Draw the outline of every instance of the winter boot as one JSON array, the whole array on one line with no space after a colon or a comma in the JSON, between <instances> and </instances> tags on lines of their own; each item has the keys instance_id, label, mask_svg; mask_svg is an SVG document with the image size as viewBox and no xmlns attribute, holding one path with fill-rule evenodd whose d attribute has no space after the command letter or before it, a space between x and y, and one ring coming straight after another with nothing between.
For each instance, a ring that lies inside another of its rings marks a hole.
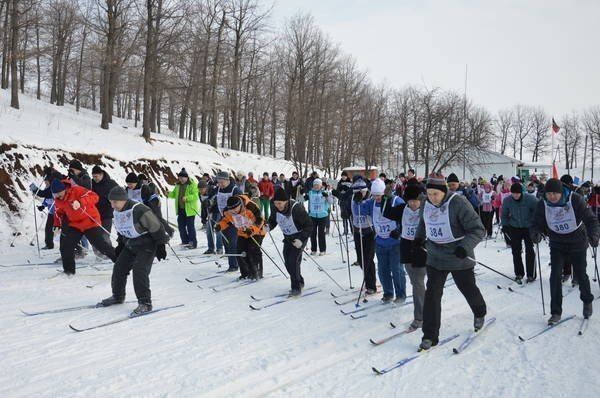
<instances>
[{"instance_id":1,"label":"winter boot","mask_svg":"<svg viewBox=\"0 0 600 398\"><path fill-rule=\"evenodd\" d=\"M420 344L418 352L419 351L426 351L430 349L438 344L438 341L434 341L429 339L423 339L421 343Z\"/></svg>"},{"instance_id":2,"label":"winter boot","mask_svg":"<svg viewBox=\"0 0 600 398\"><path fill-rule=\"evenodd\" d=\"M317 255L317 252L315 251L311 251L311 256L313 256Z\"/></svg>"},{"instance_id":3,"label":"winter boot","mask_svg":"<svg viewBox=\"0 0 600 398\"><path fill-rule=\"evenodd\" d=\"M528 283L532 283L537 279L534 277L527 277L526 282Z\"/></svg>"},{"instance_id":4,"label":"winter boot","mask_svg":"<svg viewBox=\"0 0 600 398\"><path fill-rule=\"evenodd\" d=\"M227 273L236 272L239 270L239 267L229 267L226 271Z\"/></svg>"},{"instance_id":5,"label":"winter boot","mask_svg":"<svg viewBox=\"0 0 600 398\"><path fill-rule=\"evenodd\" d=\"M415 330L421 328L422 328L423 321L421 320L414 319L409 326L409 328Z\"/></svg>"},{"instance_id":6,"label":"winter boot","mask_svg":"<svg viewBox=\"0 0 600 398\"><path fill-rule=\"evenodd\" d=\"M407 297L396 297L394 301L395 304L403 304L405 302L406 298Z\"/></svg>"},{"instance_id":7,"label":"winter boot","mask_svg":"<svg viewBox=\"0 0 600 398\"><path fill-rule=\"evenodd\" d=\"M137 308L133 310L132 314L130 315L134 316L138 316L149 312L152 311L152 304L150 303L139 303Z\"/></svg>"},{"instance_id":8,"label":"winter boot","mask_svg":"<svg viewBox=\"0 0 600 398\"><path fill-rule=\"evenodd\" d=\"M520 285L521 283L522 285L523 276L516 276L514 280L515 280L516 283Z\"/></svg>"},{"instance_id":9,"label":"winter boot","mask_svg":"<svg viewBox=\"0 0 600 398\"><path fill-rule=\"evenodd\" d=\"M300 296L301 296L301 290L299 289L291 289L288 294L288 298L296 298Z\"/></svg>"},{"instance_id":10,"label":"winter boot","mask_svg":"<svg viewBox=\"0 0 600 398\"><path fill-rule=\"evenodd\" d=\"M366 289L365 294L365 296L372 295L376 294L377 293L376 289Z\"/></svg>"},{"instance_id":11,"label":"winter boot","mask_svg":"<svg viewBox=\"0 0 600 398\"><path fill-rule=\"evenodd\" d=\"M583 306L583 317L587 319L588 318L592 315L593 310L592 306L592 302L588 302L590 303L584 303Z\"/></svg>"},{"instance_id":12,"label":"winter boot","mask_svg":"<svg viewBox=\"0 0 600 398\"><path fill-rule=\"evenodd\" d=\"M475 317L474 320L474 327L475 331L477 331L484 327L485 320L485 316L481 317Z\"/></svg>"},{"instance_id":13,"label":"winter boot","mask_svg":"<svg viewBox=\"0 0 600 398\"><path fill-rule=\"evenodd\" d=\"M567 282L570 278L572 276L568 275L563 274L561 281L562 279L562 283L563 283Z\"/></svg>"},{"instance_id":14,"label":"winter boot","mask_svg":"<svg viewBox=\"0 0 600 398\"><path fill-rule=\"evenodd\" d=\"M124 298L117 298L113 296L108 297L110 298L103 299L100 303L99 302L100 306L106 307L117 304L121 304L124 303Z\"/></svg>"},{"instance_id":15,"label":"winter boot","mask_svg":"<svg viewBox=\"0 0 600 398\"><path fill-rule=\"evenodd\" d=\"M382 299L381 300L383 304L387 304L392 302L393 298L393 296L390 296L384 295Z\"/></svg>"},{"instance_id":16,"label":"winter boot","mask_svg":"<svg viewBox=\"0 0 600 398\"><path fill-rule=\"evenodd\" d=\"M211 249L208 249L204 252L202 253L205 255L210 255L215 254L215 251Z\"/></svg>"},{"instance_id":17,"label":"winter boot","mask_svg":"<svg viewBox=\"0 0 600 398\"><path fill-rule=\"evenodd\" d=\"M551 326L552 326L558 323L561 319L561 315L559 314L552 314L550 318L548 320L548 325Z\"/></svg>"}]
</instances>

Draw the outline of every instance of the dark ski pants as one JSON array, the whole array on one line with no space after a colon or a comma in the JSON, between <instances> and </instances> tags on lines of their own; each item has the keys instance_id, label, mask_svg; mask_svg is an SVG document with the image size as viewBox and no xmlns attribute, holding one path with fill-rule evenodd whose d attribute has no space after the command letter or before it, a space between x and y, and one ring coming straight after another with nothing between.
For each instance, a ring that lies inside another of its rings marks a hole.
<instances>
[{"instance_id":1,"label":"dark ski pants","mask_svg":"<svg viewBox=\"0 0 600 398\"><path fill-rule=\"evenodd\" d=\"M252 238L238 237L237 242L237 248L238 254L246 252L246 257L238 257L238 262L241 276L245 278L257 279L259 275L262 275L262 253L260 245L261 245L264 237L262 236L253 236Z\"/></svg>"},{"instance_id":2,"label":"dark ski pants","mask_svg":"<svg viewBox=\"0 0 600 398\"><path fill-rule=\"evenodd\" d=\"M480 216L482 223L486 229L487 237L492 237L493 233L493 218L494 214L493 212L489 212L481 211Z\"/></svg>"},{"instance_id":3,"label":"dark ski pants","mask_svg":"<svg viewBox=\"0 0 600 398\"><path fill-rule=\"evenodd\" d=\"M326 245L325 230L327 226L328 221L328 217L318 218L311 217L313 224L313 229L311 235L311 252L317 252L317 242L319 251L323 253L326 252Z\"/></svg>"},{"instance_id":4,"label":"dark ski pants","mask_svg":"<svg viewBox=\"0 0 600 398\"><path fill-rule=\"evenodd\" d=\"M102 231L105 239L110 245L111 243L110 237L110 232L112 229L112 223L113 219L111 218L104 218L106 219L102 219L101 223L103 228L107 230L106 231ZM101 254L92 243L92 248L94 252L97 256L101 255ZM109 233L105 232L108 231Z\"/></svg>"},{"instance_id":5,"label":"dark ski pants","mask_svg":"<svg viewBox=\"0 0 600 398\"><path fill-rule=\"evenodd\" d=\"M54 233L53 229L54 225L54 214L48 214L47 217L44 232L45 230L45 246L49 249L53 249L54 247Z\"/></svg>"},{"instance_id":6,"label":"dark ski pants","mask_svg":"<svg viewBox=\"0 0 600 398\"><path fill-rule=\"evenodd\" d=\"M574 275L579 281L580 299L585 303L589 303L593 301L594 297L591 292L589 278L586 272L587 263L586 258L587 250L567 253L563 251L557 250L550 248L551 264L550 286L551 300L551 314L562 315L562 274L565 264L570 262L573 267Z\"/></svg>"},{"instance_id":7,"label":"dark ski pants","mask_svg":"<svg viewBox=\"0 0 600 398\"><path fill-rule=\"evenodd\" d=\"M343 225L343 234L348 236L349 230L351 227L351 223L349 218L347 217L342 217Z\"/></svg>"},{"instance_id":8,"label":"dark ski pants","mask_svg":"<svg viewBox=\"0 0 600 398\"><path fill-rule=\"evenodd\" d=\"M357 258L360 266L364 266L363 270L365 285L365 289L376 290L376 269L374 261L375 251L375 235L370 230L366 234L363 229L362 238L362 244L361 241L361 234L357 229L354 233L354 242L357 254Z\"/></svg>"},{"instance_id":9,"label":"dark ski pants","mask_svg":"<svg viewBox=\"0 0 600 398\"><path fill-rule=\"evenodd\" d=\"M521 277L525 276L525 271L522 258L522 247L524 242L525 247L526 267L526 273L527 277L536 278L535 261L535 254L532 241L529 232L528 228L517 228L511 227L509 231L510 243L512 252L514 269L515 276Z\"/></svg>"},{"instance_id":10,"label":"dark ski pants","mask_svg":"<svg viewBox=\"0 0 600 398\"><path fill-rule=\"evenodd\" d=\"M61 233L60 249L64 272L74 274L75 272L75 261L74 256L76 247L79 243L82 237L85 236L94 247L96 247L99 252L105 255L114 262L116 258L114 249L111 244L111 243L106 240L104 231L99 227L92 228L82 232L74 228L68 227Z\"/></svg>"},{"instance_id":11,"label":"dark ski pants","mask_svg":"<svg viewBox=\"0 0 600 398\"><path fill-rule=\"evenodd\" d=\"M451 271L439 270L427 265L427 279L423 315L423 339L429 339L437 344L439 337L439 332L441 321L441 303L444 287L448 274L451 273L458 289L466 299L475 317L481 317L486 315L486 304L476 284L474 272L473 268L463 270Z\"/></svg>"},{"instance_id":12,"label":"dark ski pants","mask_svg":"<svg viewBox=\"0 0 600 398\"><path fill-rule=\"evenodd\" d=\"M149 276L156 253L157 245L153 242L149 242L140 247L135 247L135 249L131 249L125 246L122 250L114 265L111 283L112 289L112 293L115 298L125 299L127 278L130 271L132 270L134 290L139 304L151 304L151 294Z\"/></svg>"},{"instance_id":13,"label":"dark ski pants","mask_svg":"<svg viewBox=\"0 0 600 398\"><path fill-rule=\"evenodd\" d=\"M182 244L191 244L195 247L197 247L197 242L195 226L195 216L187 216L184 209L179 209L177 221L178 225L179 232Z\"/></svg>"},{"instance_id":14,"label":"dark ski pants","mask_svg":"<svg viewBox=\"0 0 600 398\"><path fill-rule=\"evenodd\" d=\"M221 234L214 231L214 225L218 222L211 217L207 222L206 233L207 239L208 249L214 251L214 252L223 250L223 242ZM215 245L215 240L216 242L216 248Z\"/></svg>"},{"instance_id":15,"label":"dark ski pants","mask_svg":"<svg viewBox=\"0 0 600 398\"><path fill-rule=\"evenodd\" d=\"M286 239L284 242L283 251L283 255L286 269L290 275L291 285L291 290L300 290L304 284L304 280L301 274L301 270L302 256L307 242L303 242L303 246L299 249L295 247Z\"/></svg>"}]
</instances>

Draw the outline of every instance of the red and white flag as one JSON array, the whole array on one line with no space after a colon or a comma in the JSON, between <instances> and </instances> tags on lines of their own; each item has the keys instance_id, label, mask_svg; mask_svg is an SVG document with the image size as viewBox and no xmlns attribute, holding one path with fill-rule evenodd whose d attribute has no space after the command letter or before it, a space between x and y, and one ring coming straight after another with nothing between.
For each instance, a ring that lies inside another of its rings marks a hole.
<instances>
[{"instance_id":1,"label":"red and white flag","mask_svg":"<svg viewBox=\"0 0 600 398\"><path fill-rule=\"evenodd\" d=\"M558 134L559 130L560 130L560 126L555 122L554 118L552 118L552 128L553 134Z\"/></svg>"}]
</instances>

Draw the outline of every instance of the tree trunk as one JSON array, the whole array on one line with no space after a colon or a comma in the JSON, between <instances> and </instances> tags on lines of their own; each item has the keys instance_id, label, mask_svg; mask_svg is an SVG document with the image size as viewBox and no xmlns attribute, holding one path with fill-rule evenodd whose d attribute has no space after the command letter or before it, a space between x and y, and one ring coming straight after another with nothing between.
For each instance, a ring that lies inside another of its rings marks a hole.
<instances>
[{"instance_id":1,"label":"tree trunk","mask_svg":"<svg viewBox=\"0 0 600 398\"><path fill-rule=\"evenodd\" d=\"M76 100L76 112L79 112L80 108L80 94L83 64L83 58L86 38L87 36L87 27L84 28L82 35L82 39L80 52L78 70L76 80L76 94L75 92Z\"/></svg>"},{"instance_id":2,"label":"tree trunk","mask_svg":"<svg viewBox=\"0 0 600 398\"><path fill-rule=\"evenodd\" d=\"M19 18L18 1L20 0L12 0L11 15L11 23L10 27L11 31L10 66L11 78L11 107L19 110L19 100L18 96L19 92L19 86L18 75L17 60L19 56L18 49Z\"/></svg>"}]
</instances>

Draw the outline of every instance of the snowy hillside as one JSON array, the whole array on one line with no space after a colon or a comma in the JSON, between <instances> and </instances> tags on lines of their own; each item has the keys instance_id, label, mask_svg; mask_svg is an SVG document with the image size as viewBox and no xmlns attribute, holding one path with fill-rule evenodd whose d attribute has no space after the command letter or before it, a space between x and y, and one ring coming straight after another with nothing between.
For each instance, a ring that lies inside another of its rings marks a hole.
<instances>
[{"instance_id":1,"label":"snowy hillside","mask_svg":"<svg viewBox=\"0 0 600 398\"><path fill-rule=\"evenodd\" d=\"M161 136L152 146L144 143L138 132L117 122L108 133L95 127L98 115L53 107L23 97L22 111L8 110L4 96L0 105L0 172L0 191L21 213L12 211L3 202L0 243L0 397L415 397L597 397L600 390L600 327L595 314L583 336L578 336L582 306L576 290L564 285L563 317L577 317L523 344L517 336L530 336L545 327L538 282L521 288L483 267L477 267L479 286L488 305L488 317L498 319L458 356L452 352L470 333L473 321L470 309L452 281L448 280L443 301L441 339L460 333L460 337L382 376L374 375L371 367L384 368L415 354L422 335L420 331L400 336L376 347L368 339L381 339L403 330L412 319L412 306L380 305L379 296L359 305L366 309L347 316L339 312L356 310L353 302L338 306L330 294L345 294L307 257L302 265L307 297L281 302L277 295L287 293L289 283L266 256L264 262L266 279L243 286L232 282L237 275L219 273L228 263L197 255L207 247L204 231L199 231L199 250L178 252L181 262L169 251L167 260L154 265L150 277L154 304L157 308L182 304L185 306L79 333L68 327L82 328L126 316L136 304L32 316L22 313L93 304L110 295L110 263L94 263L91 256L79 262L76 276L69 280L58 274L56 264L35 265L51 262L59 256L57 249L38 255L27 234L10 247L11 232L24 224L30 234L32 222L26 185L40 178L36 166L50 160L63 165L63 155L85 154L85 162L100 160L114 177L123 182L127 170L146 170L163 189L182 165L196 175L217 169L290 172L291 165L282 161L211 148ZM349 287L347 263L342 262L340 240L334 223L327 239L328 255L314 258L344 289ZM503 242L491 240L476 249L477 259L512 276L512 257ZM548 248L546 244L540 245L546 305L549 309ZM273 241L266 237L264 248L279 267L284 268ZM363 279L359 267L351 267L352 284L357 288ZM127 300L136 300L130 278L127 288ZM273 230L274 240L281 251L281 231ZM349 241L350 261L355 261L353 241ZM592 282L592 293L600 297L598 282ZM340 297L340 301L356 299L356 292ZM594 262L588 257L588 272L591 277ZM178 237L170 243L177 249Z\"/></svg>"}]
</instances>

